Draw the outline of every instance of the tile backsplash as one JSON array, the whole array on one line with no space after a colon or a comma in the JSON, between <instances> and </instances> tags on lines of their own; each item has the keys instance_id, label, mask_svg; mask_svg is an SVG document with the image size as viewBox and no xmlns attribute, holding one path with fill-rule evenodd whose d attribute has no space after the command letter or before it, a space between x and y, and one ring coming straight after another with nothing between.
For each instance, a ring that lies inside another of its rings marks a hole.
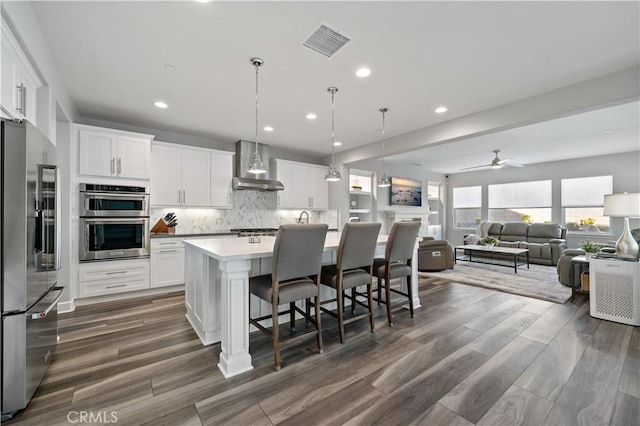
<instances>
[{"instance_id":1,"label":"tile backsplash","mask_svg":"<svg viewBox=\"0 0 640 426\"><path fill-rule=\"evenodd\" d=\"M175 232L181 234L223 232L233 228L276 228L281 224L296 223L302 210L276 210L276 192L246 191L234 191L233 209L189 208L170 207L164 208L150 208L150 226L152 226L168 212L174 212L179 221ZM338 210L329 210L327 211L309 211L310 217L310 223L327 223L330 228L338 228Z\"/></svg>"}]
</instances>

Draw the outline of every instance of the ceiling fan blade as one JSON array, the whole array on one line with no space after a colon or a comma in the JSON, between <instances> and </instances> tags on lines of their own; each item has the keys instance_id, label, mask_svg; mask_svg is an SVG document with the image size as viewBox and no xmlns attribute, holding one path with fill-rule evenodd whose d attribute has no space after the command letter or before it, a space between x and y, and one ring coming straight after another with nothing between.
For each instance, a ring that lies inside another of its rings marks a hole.
<instances>
[{"instance_id":1,"label":"ceiling fan blade","mask_svg":"<svg viewBox=\"0 0 640 426\"><path fill-rule=\"evenodd\" d=\"M493 165L491 164L485 164L487 165L482 165L470 167L459 169L462 170L466 170L480 168L490 167Z\"/></svg>"},{"instance_id":2,"label":"ceiling fan blade","mask_svg":"<svg viewBox=\"0 0 640 426\"><path fill-rule=\"evenodd\" d=\"M505 163L505 162L512 161L512 159L511 158L508 158L504 159L499 159L496 163L501 165Z\"/></svg>"},{"instance_id":3,"label":"ceiling fan blade","mask_svg":"<svg viewBox=\"0 0 640 426\"><path fill-rule=\"evenodd\" d=\"M507 164L503 164L503 166L510 167L524 167L524 165L523 164L513 163L505 163Z\"/></svg>"}]
</instances>

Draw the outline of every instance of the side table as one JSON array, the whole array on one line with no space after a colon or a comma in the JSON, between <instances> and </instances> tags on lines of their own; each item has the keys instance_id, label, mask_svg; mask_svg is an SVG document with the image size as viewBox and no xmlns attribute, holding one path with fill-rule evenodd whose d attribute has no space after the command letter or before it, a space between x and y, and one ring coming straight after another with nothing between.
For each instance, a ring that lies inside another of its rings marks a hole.
<instances>
[{"instance_id":1,"label":"side table","mask_svg":"<svg viewBox=\"0 0 640 426\"><path fill-rule=\"evenodd\" d=\"M584 293L588 295L590 291L583 289L581 277L584 272L589 273L589 259L583 255L579 255L581 256L576 256L571 259L570 282L575 284L571 287L572 291L571 300L574 300L576 292Z\"/></svg>"}]
</instances>

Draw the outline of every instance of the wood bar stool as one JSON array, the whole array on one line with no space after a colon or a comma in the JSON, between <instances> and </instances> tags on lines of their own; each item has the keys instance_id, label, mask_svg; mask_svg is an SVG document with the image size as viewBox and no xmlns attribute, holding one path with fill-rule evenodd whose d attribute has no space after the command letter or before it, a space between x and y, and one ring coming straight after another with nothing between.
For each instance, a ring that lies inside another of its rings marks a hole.
<instances>
[{"instance_id":1,"label":"wood bar stool","mask_svg":"<svg viewBox=\"0 0 640 426\"><path fill-rule=\"evenodd\" d=\"M337 318L340 342L344 344L344 324L349 323L367 316L370 322L371 332L375 330L372 309L372 276L371 272L377 239L381 227L381 223L347 223L343 228L337 254L337 264L322 266L321 283L336 290L336 298L320 302L322 305L333 302L337 302L337 314L323 307L322 311ZM345 298L350 300L353 314L357 304L367 309L366 313L343 320ZM355 291L358 286L366 286L366 295ZM365 296L367 300L366 304L356 298L360 296ZM351 296L344 294L347 289L352 289Z\"/></svg>"},{"instance_id":2,"label":"wood bar stool","mask_svg":"<svg viewBox=\"0 0 640 426\"><path fill-rule=\"evenodd\" d=\"M390 232L385 251L385 258L375 258L373 268L373 275L377 277L378 284L376 301L386 304L388 321L390 326L393 326L391 310L391 292L399 294L408 298L411 318L414 314L413 299L411 280L412 270L412 259L415 245L421 223L418 221L404 221L394 223ZM407 293L397 289L391 288L391 280L402 277L407 277ZM381 287L385 288L385 297L382 301L381 294Z\"/></svg>"},{"instance_id":3,"label":"wood bar stool","mask_svg":"<svg viewBox=\"0 0 640 426\"><path fill-rule=\"evenodd\" d=\"M280 226L276 238L273 252L272 273L249 278L249 292L270 303L272 308L272 314L258 318L249 318L249 322L268 335L273 339L275 369L280 371L282 363L280 355L280 343L278 319L280 315L290 315L290 327L294 328L295 313L298 312L315 325L319 353L322 353L322 333L319 306L319 287L322 258L328 225L324 224L292 224ZM308 304L313 297L316 306L315 319L296 306L295 301L300 300L307 300ZM259 321L271 319L273 324L270 330L264 327ZM282 304L289 304L289 310L278 312L278 306ZM295 338L313 331L311 330L304 333L292 335L286 339Z\"/></svg>"}]
</instances>

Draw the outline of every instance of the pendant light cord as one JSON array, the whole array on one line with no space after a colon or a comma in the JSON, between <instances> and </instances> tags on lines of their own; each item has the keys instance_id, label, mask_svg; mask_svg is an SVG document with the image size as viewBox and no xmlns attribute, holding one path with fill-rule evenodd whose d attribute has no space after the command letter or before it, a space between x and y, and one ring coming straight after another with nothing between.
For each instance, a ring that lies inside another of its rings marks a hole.
<instances>
[{"instance_id":1,"label":"pendant light cord","mask_svg":"<svg viewBox=\"0 0 640 426\"><path fill-rule=\"evenodd\" d=\"M386 108L381 108L382 116L382 125L383 123L382 132L382 147L383 157L382 161L383 171L383 176L386 176L385 169L385 118Z\"/></svg>"},{"instance_id":2,"label":"pendant light cord","mask_svg":"<svg viewBox=\"0 0 640 426\"><path fill-rule=\"evenodd\" d=\"M334 158L335 144L334 120L335 113L334 110L334 99L335 91L331 90L332 102L332 159L331 164L335 164Z\"/></svg>"},{"instance_id":3,"label":"pendant light cord","mask_svg":"<svg viewBox=\"0 0 640 426\"><path fill-rule=\"evenodd\" d=\"M258 123L259 103L259 99L258 95L259 91L258 92L259 86L258 87L259 64L255 62L256 78L256 93L255 108L256 112L255 117L255 149L256 155L258 152Z\"/></svg>"}]
</instances>

